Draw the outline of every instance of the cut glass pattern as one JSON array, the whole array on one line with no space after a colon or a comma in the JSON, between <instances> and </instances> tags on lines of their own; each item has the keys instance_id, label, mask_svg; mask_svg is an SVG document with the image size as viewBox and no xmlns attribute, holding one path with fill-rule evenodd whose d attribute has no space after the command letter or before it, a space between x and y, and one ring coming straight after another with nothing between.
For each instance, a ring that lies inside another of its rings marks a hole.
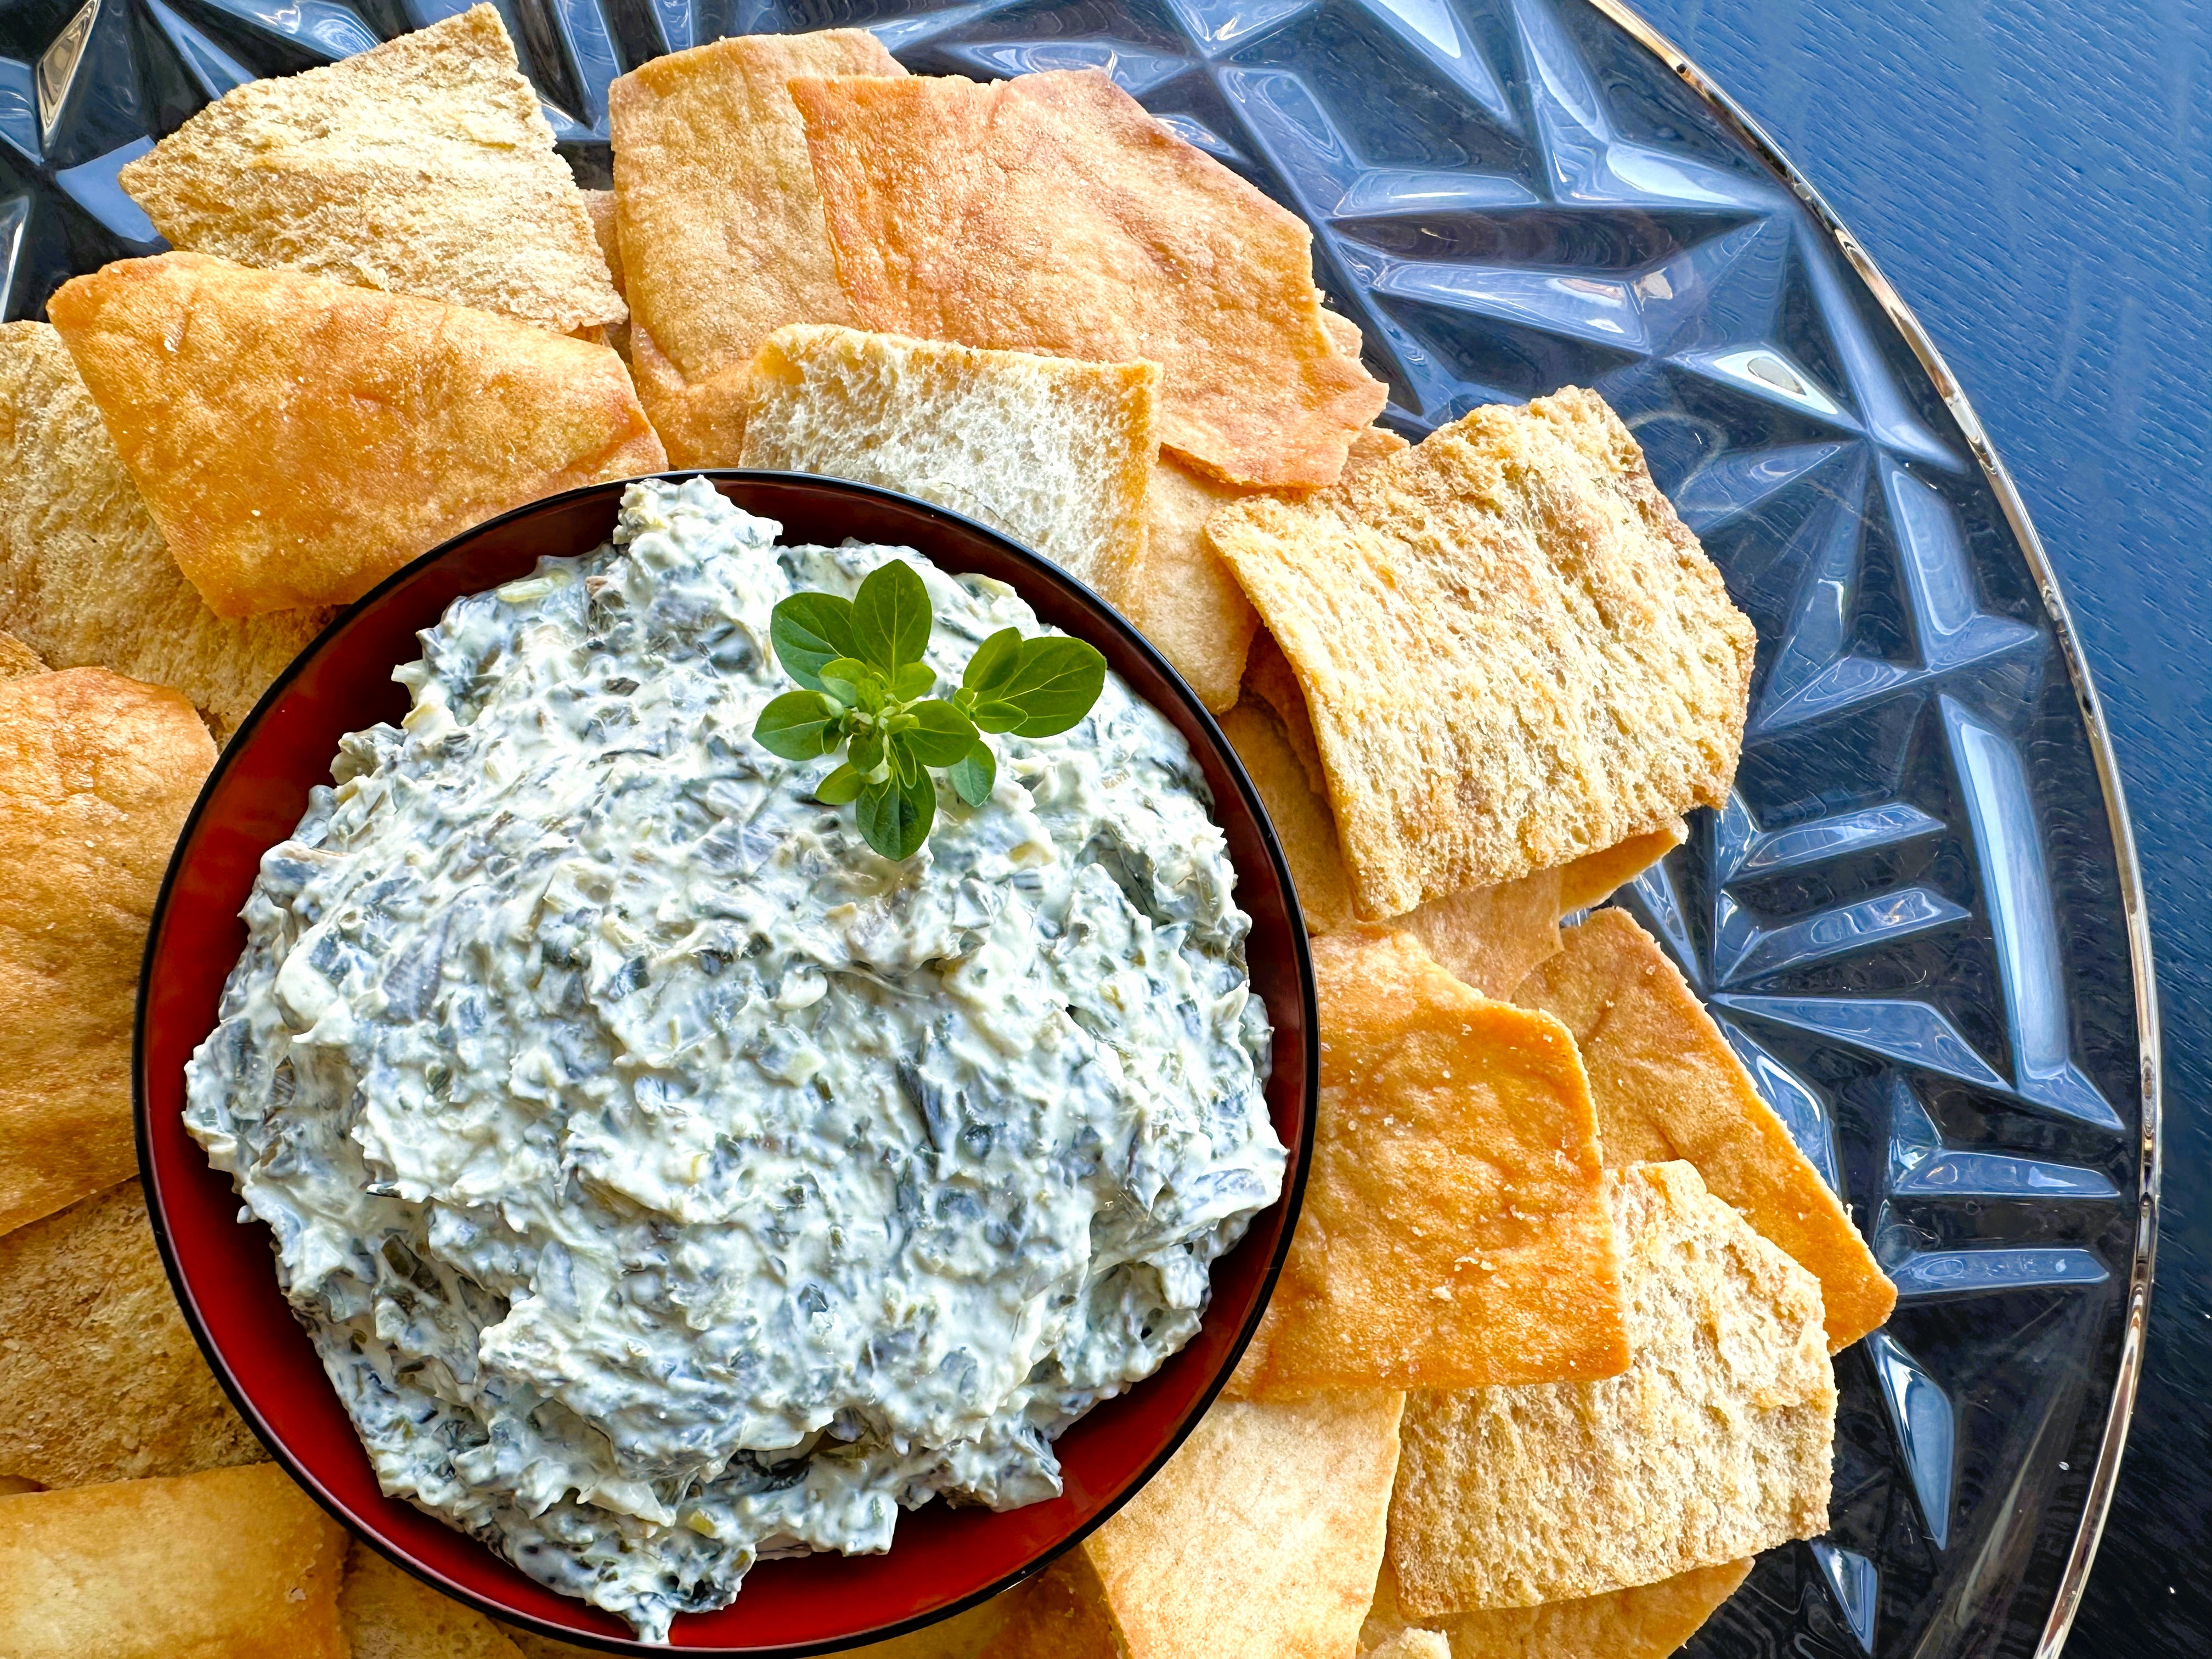
<instances>
[{"instance_id":1,"label":"cut glass pattern","mask_svg":"<svg viewBox=\"0 0 2212 1659\"><path fill-rule=\"evenodd\" d=\"M585 184L606 183L606 82L647 58L736 32L867 26L914 70L991 77L1044 69L1100 68L1171 127L1306 218L1329 303L1360 324L1395 425L1414 437L1480 404L1590 384L1619 407L1761 635L1747 741L1735 794L1619 897L1670 951L1800 1146L1844 1199L1901 1291L1891 1326L1838 1360L1843 1394L1830 1534L1772 1553L1689 1650L1703 1656L1991 1656L2033 1651L2080 1518L2115 1375L2133 1243L2140 1104L2133 993L2113 852L2081 712L2022 550L1929 376L1802 203L1662 64L1583 0L988 0L932 8L852 0L497 0L563 149ZM0 293L8 319L33 316L69 275L161 246L115 172L207 100L247 79L328 62L464 8L462 0L38 0L0 11Z\"/></svg>"}]
</instances>

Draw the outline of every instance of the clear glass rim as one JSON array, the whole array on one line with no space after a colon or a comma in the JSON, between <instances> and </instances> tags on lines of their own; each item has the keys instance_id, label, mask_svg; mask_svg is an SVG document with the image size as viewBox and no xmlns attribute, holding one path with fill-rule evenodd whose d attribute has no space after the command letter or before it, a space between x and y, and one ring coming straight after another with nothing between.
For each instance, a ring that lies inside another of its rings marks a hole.
<instances>
[{"instance_id":1,"label":"clear glass rim","mask_svg":"<svg viewBox=\"0 0 2212 1659\"><path fill-rule=\"evenodd\" d=\"M1827 202L1746 109L1660 32L1620 0L1583 0L1662 64L1726 128L1790 189L1913 351L1964 436L2028 563L2072 683L2102 791L2118 867L2134 984L2140 1075L2139 1205L2121 1350L2112 1399L2087 1496L2053 1603L2034 1651L2036 1659L2057 1659L2079 1607L2115 1492L2142 1365L2156 1248L2160 1172L2160 1029L2147 905L2124 789L2102 707L2056 574L2018 489L1929 332Z\"/></svg>"}]
</instances>

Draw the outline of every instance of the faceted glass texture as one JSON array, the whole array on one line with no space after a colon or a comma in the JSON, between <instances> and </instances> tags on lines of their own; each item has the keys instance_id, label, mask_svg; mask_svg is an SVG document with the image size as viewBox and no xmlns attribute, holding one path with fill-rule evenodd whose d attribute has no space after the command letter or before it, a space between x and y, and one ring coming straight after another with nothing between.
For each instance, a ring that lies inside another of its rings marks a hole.
<instances>
[{"instance_id":1,"label":"faceted glass texture","mask_svg":"<svg viewBox=\"0 0 2212 1659\"><path fill-rule=\"evenodd\" d=\"M2094 1535L2093 1477L2133 1358L2124 1356L2152 1146L2144 1120L2151 1085L2124 896L2133 887L2100 778L2102 740L2036 552L2014 529L2002 481L1818 209L1626 19L1586 0L977 0L933 8L859 0L496 0L567 155L586 185L607 183L606 82L647 58L733 33L866 26L912 70L993 77L1043 69L1103 68L1175 130L1306 218L1329 302L1365 331L1368 363L1392 388L1387 421L1414 437L1478 404L1591 385L1619 408L1761 636L1737 792L1620 898L1669 949L1800 1144L1844 1198L1901 1293L1891 1325L1844 1355L1832 1530L1824 1540L1773 1551L1687 1651L1699 1656L1996 1656L2046 1652L2079 1535ZM114 175L203 103L247 79L327 62L465 8L459 0L7 0L0 5L0 295L7 319L33 316L68 276L163 246Z\"/></svg>"}]
</instances>

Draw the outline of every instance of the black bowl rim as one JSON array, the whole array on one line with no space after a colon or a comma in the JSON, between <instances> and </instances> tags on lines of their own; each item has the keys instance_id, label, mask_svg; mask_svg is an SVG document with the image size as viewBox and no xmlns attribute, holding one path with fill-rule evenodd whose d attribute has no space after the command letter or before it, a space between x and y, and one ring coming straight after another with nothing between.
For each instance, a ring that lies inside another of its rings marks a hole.
<instances>
[{"instance_id":1,"label":"black bowl rim","mask_svg":"<svg viewBox=\"0 0 2212 1659\"><path fill-rule=\"evenodd\" d=\"M275 1461L348 1533L416 1578L493 1618L567 1644L610 1654L696 1654L702 1659L800 1659L890 1639L950 1619L1012 1588L1080 1543L1149 1484L1201 1421L1242 1358L1270 1302L1296 1230L1311 1162L1318 1102L1318 1009L1309 934L1279 838L1249 775L1210 711L1164 654L1115 608L1081 580L990 526L931 501L864 483L800 472L744 468L678 469L592 483L533 500L471 526L401 566L339 612L271 683L222 747L181 827L149 920L132 1020L131 1084L135 1148L149 1224L180 1312L225 1395ZM1179 1428L1118 1496L1058 1543L1001 1578L941 1608L846 1638L765 1647L684 1648L582 1633L504 1607L434 1571L355 1524L347 1510L266 1424L207 1330L170 1237L152 1160L144 1059L152 963L186 848L231 762L276 702L343 626L405 580L495 529L583 497L610 494L617 505L629 484L649 481L681 482L695 477L740 482L793 482L906 507L995 544L1040 580L1070 591L1095 622L1151 664L1182 702L1228 772L1255 825L1283 897L1304 1020L1302 1136L1278 1203L1287 1206L1281 1231L1261 1281L1261 1293L1219 1367Z\"/></svg>"}]
</instances>

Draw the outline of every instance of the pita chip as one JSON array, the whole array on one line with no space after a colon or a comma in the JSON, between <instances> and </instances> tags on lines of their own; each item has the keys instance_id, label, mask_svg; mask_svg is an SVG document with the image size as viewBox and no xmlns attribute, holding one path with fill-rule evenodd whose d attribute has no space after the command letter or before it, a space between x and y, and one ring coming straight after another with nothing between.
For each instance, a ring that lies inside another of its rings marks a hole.
<instances>
[{"instance_id":1,"label":"pita chip","mask_svg":"<svg viewBox=\"0 0 2212 1659\"><path fill-rule=\"evenodd\" d=\"M1398 1603L1395 1575L1386 1564L1361 1638L1365 1659L1388 1659L1390 1653L1440 1659L1668 1659L1741 1585L1753 1564L1747 1559L1695 1570L1658 1582L1592 1596L1519 1607L1475 1610L1438 1615L1424 1628L1410 1624ZM1433 1646L1391 1646L1425 1638Z\"/></svg>"},{"instance_id":2,"label":"pita chip","mask_svg":"<svg viewBox=\"0 0 2212 1659\"><path fill-rule=\"evenodd\" d=\"M1413 933L1456 977L1489 998L1514 1001L1512 992L1531 971L1560 949L1560 872L1547 870L1504 883L1431 900L1391 921L1390 925Z\"/></svg>"},{"instance_id":3,"label":"pita chip","mask_svg":"<svg viewBox=\"0 0 2212 1659\"><path fill-rule=\"evenodd\" d=\"M48 672L49 666L34 650L12 634L0 632L0 680L13 679L27 675Z\"/></svg>"},{"instance_id":4,"label":"pita chip","mask_svg":"<svg viewBox=\"0 0 2212 1659\"><path fill-rule=\"evenodd\" d=\"M232 622L217 617L181 574L146 507L58 332L46 323L0 325L0 472L12 485L0 498L0 622L56 668L97 666L183 692L226 741L270 684L319 633L331 614L324 609L295 610Z\"/></svg>"},{"instance_id":5,"label":"pita chip","mask_svg":"<svg viewBox=\"0 0 2212 1659\"><path fill-rule=\"evenodd\" d=\"M1754 642L1751 624L1729 602L1718 574L1651 481L1633 437L1595 394L1572 389L1525 406L1480 408L1418 446L1297 503L1255 498L1221 509L1206 528L1291 662L1310 710L1362 915L1386 918L1427 900L1521 877L1665 828L1690 807L1723 800L1740 747Z\"/></svg>"},{"instance_id":6,"label":"pita chip","mask_svg":"<svg viewBox=\"0 0 2212 1659\"><path fill-rule=\"evenodd\" d=\"M484 3L325 67L249 82L228 94L120 171L119 182L175 247L260 268L282 269L493 312L560 333L620 321L625 313L593 236L582 198L494 7Z\"/></svg>"},{"instance_id":7,"label":"pita chip","mask_svg":"<svg viewBox=\"0 0 2212 1659\"><path fill-rule=\"evenodd\" d=\"M1452 1659L1452 1651L1447 1638L1437 1631L1416 1627L1404 1627L1386 1637L1374 1647L1363 1650L1363 1659Z\"/></svg>"},{"instance_id":8,"label":"pita chip","mask_svg":"<svg viewBox=\"0 0 2212 1659\"><path fill-rule=\"evenodd\" d=\"M1352 1651L1382 1557L1402 1395L1376 1392L1285 1404L1218 1401L1161 1472L1042 1583L986 1653L986 1659L1207 1659L1222 1652L1224 1632L1236 1632L1236 1650L1283 1659L1335 1659Z\"/></svg>"},{"instance_id":9,"label":"pita chip","mask_svg":"<svg viewBox=\"0 0 2212 1659\"><path fill-rule=\"evenodd\" d=\"M1105 362L1150 359L1165 370L1163 444L1211 476L1242 486L1308 488L1336 483L1352 440L1382 409L1385 389L1334 346L1313 289L1310 232L1304 223L1210 157L1174 137L1100 70L1034 73L986 85L956 77L793 79L790 89L802 115L842 289L864 325L913 336Z\"/></svg>"},{"instance_id":10,"label":"pita chip","mask_svg":"<svg viewBox=\"0 0 2212 1659\"><path fill-rule=\"evenodd\" d=\"M903 70L866 30L842 29L802 34L737 36L659 58L612 82L608 96L624 285L633 314L632 353L647 410L678 466L737 465L754 352L772 331L793 323L849 324L859 320L840 288L802 125L786 84L793 76L902 76Z\"/></svg>"},{"instance_id":11,"label":"pita chip","mask_svg":"<svg viewBox=\"0 0 2212 1659\"><path fill-rule=\"evenodd\" d=\"M1307 930L1315 936L1342 929L1352 921L1349 890L1334 822L1326 799L1311 789L1296 751L1271 708L1255 699L1245 699L1222 714L1218 720L1258 792L1287 861Z\"/></svg>"},{"instance_id":12,"label":"pita chip","mask_svg":"<svg viewBox=\"0 0 2212 1659\"><path fill-rule=\"evenodd\" d=\"M0 1237L0 1471L55 1489L156 1475L173 1475L260 1461L267 1455L230 1406L179 1312L148 1222L138 1183L126 1181Z\"/></svg>"},{"instance_id":13,"label":"pita chip","mask_svg":"<svg viewBox=\"0 0 2212 1659\"><path fill-rule=\"evenodd\" d=\"M58 289L47 307L178 567L221 617L351 601L416 556L509 507L579 485L662 470L666 459L613 350L474 310L179 253L114 264Z\"/></svg>"},{"instance_id":14,"label":"pita chip","mask_svg":"<svg viewBox=\"0 0 2212 1659\"><path fill-rule=\"evenodd\" d=\"M1159 368L1150 362L1095 363L873 334L834 325L794 325L771 334L755 357L740 465L843 477L912 494L991 525L1110 598L1124 584L1145 544L1146 492L1158 446Z\"/></svg>"},{"instance_id":15,"label":"pita chip","mask_svg":"<svg viewBox=\"0 0 2212 1659\"><path fill-rule=\"evenodd\" d=\"M1885 1322L1897 1297L1844 1207L1764 1098L1715 1024L1655 940L1623 911L1607 908L1566 933L1562 951L1533 973L1513 994L1514 1001L1554 1013L1574 1033L1589 1080L1608 1164L1683 1159L1695 1166L1709 1191L1741 1211L1753 1226L1820 1279L1830 1348L1837 1351Z\"/></svg>"},{"instance_id":16,"label":"pita chip","mask_svg":"<svg viewBox=\"0 0 2212 1659\"><path fill-rule=\"evenodd\" d=\"M1217 509L1254 493L1212 479L1188 464L1165 454L1154 467L1149 495L1150 526L1142 556L1122 592L1109 596L1169 659L1209 708L1218 714L1236 702L1259 627L1258 617L1225 562L1204 540L1204 522ZM1385 428L1370 427L1353 439L1345 463L1347 473L1407 447L1405 440Z\"/></svg>"},{"instance_id":17,"label":"pita chip","mask_svg":"<svg viewBox=\"0 0 2212 1659\"><path fill-rule=\"evenodd\" d=\"M1594 1596L1739 1559L1789 1540L1818 1535L1827 1525L1836 1391L1824 1340L1819 1282L1706 1189L1690 1164L1676 1162L1608 1170L1605 1178L1624 1261L1633 1361L1625 1375L1602 1380L1415 1395L1408 1403L1391 1520L1391 1555L1402 1607L1413 1618Z\"/></svg>"},{"instance_id":18,"label":"pita chip","mask_svg":"<svg viewBox=\"0 0 2212 1659\"><path fill-rule=\"evenodd\" d=\"M347 1534L275 1465L267 1463L167 1479L127 1481L0 1498L0 1651L16 1659L176 1659L183 1654L196 1659L347 1659L337 1605Z\"/></svg>"},{"instance_id":19,"label":"pita chip","mask_svg":"<svg viewBox=\"0 0 2212 1659\"><path fill-rule=\"evenodd\" d=\"M1447 1387L1616 1375L1629 1364L1614 1231L1604 1204L1595 1121L1571 1037L1553 1018L1486 999L1446 971L1408 934L1368 927L1320 937L1312 946L1321 1014L1321 1073L1316 1144L1303 1210L1272 1300L1232 1387L1252 1398L1281 1399L1360 1387Z\"/></svg>"},{"instance_id":20,"label":"pita chip","mask_svg":"<svg viewBox=\"0 0 2212 1659\"><path fill-rule=\"evenodd\" d=\"M1255 642L1245 683L1250 696L1222 718L1223 728L1246 763L1285 850L1310 931L1321 934L1353 921L1350 883L1304 700L1284 657L1264 632ZM1453 975L1489 996L1505 1000L1529 971L1559 949L1560 890L1564 872L1543 870L1514 881L1434 899L1391 920L1391 926L1413 933Z\"/></svg>"},{"instance_id":21,"label":"pita chip","mask_svg":"<svg viewBox=\"0 0 2212 1659\"><path fill-rule=\"evenodd\" d=\"M178 833L216 755L208 731L181 695L94 669L78 669L0 682L0 864L9 878L0 888L0 1025L17 1034L9 1064L0 1071L0 1233L37 1219L129 1176L136 1167L130 1080L133 1004L146 927Z\"/></svg>"},{"instance_id":22,"label":"pita chip","mask_svg":"<svg viewBox=\"0 0 2212 1659\"><path fill-rule=\"evenodd\" d=\"M1559 913L1563 915L1597 905L1686 840L1686 826L1679 819L1656 830L1630 838L1613 847L1589 854L1560 868Z\"/></svg>"},{"instance_id":23,"label":"pita chip","mask_svg":"<svg viewBox=\"0 0 2212 1659\"><path fill-rule=\"evenodd\" d=\"M1203 523L1216 509L1250 493L1212 479L1170 455L1162 455L1153 471L1148 491L1148 531L1143 556L1115 602L1161 652L1210 710L1218 714L1236 704L1245 672L1247 653L1259 629L1258 617L1226 563L1203 542Z\"/></svg>"},{"instance_id":24,"label":"pita chip","mask_svg":"<svg viewBox=\"0 0 2212 1659\"><path fill-rule=\"evenodd\" d=\"M337 1602L340 1622L349 1643L351 1659L523 1659L521 1652L487 1617L443 1595L357 1541L346 1551L343 1579Z\"/></svg>"},{"instance_id":25,"label":"pita chip","mask_svg":"<svg viewBox=\"0 0 2212 1659\"><path fill-rule=\"evenodd\" d=\"M613 285L618 295L625 292L625 276L617 222L617 204L611 190L587 190L581 192L594 234L607 265ZM606 342L627 361L631 354L629 322L625 320L605 325ZM571 331L586 337L584 331Z\"/></svg>"}]
</instances>

